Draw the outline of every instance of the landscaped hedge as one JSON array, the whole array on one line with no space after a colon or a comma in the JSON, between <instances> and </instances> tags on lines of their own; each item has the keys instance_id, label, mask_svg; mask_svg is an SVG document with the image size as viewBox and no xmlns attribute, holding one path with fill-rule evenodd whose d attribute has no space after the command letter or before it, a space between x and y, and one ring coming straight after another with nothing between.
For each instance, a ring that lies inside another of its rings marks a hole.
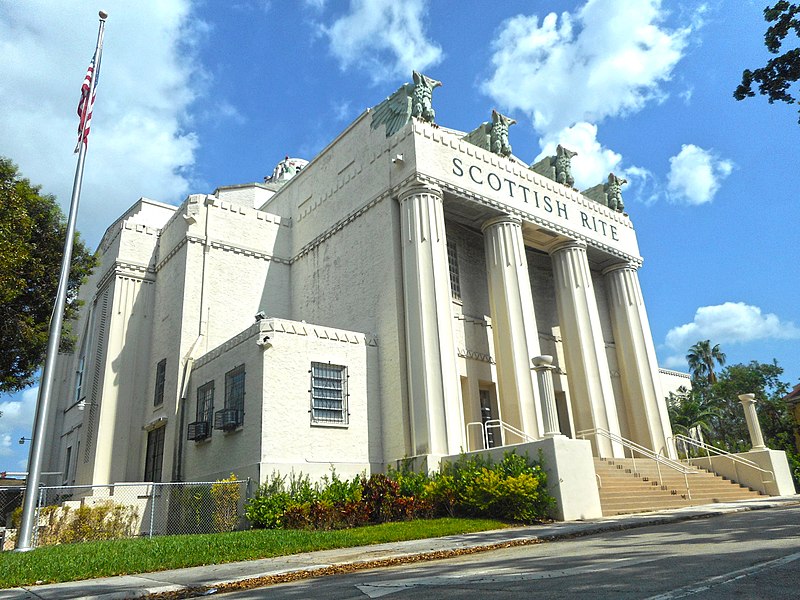
<instances>
[{"instance_id":1,"label":"landscaped hedge","mask_svg":"<svg viewBox=\"0 0 800 600\"><path fill-rule=\"evenodd\" d=\"M443 464L441 471L429 475L416 473L408 469L392 470L387 474L374 474L369 477L357 476L350 480L340 479L334 470L317 484L312 484L307 476L291 474L287 477L275 473L260 486L256 494L246 505L246 515L254 526L262 528L337 529L385 522L444 516L469 516L501 519L514 522L530 523L547 519L554 501L546 490L546 475L539 462L511 452L495 465L483 458L462 456L457 462Z\"/></svg>"}]
</instances>

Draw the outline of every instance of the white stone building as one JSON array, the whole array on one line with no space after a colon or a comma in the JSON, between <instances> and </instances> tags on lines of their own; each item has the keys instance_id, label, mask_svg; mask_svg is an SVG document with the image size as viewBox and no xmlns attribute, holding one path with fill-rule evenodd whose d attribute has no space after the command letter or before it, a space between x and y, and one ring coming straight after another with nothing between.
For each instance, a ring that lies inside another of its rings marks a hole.
<instances>
[{"instance_id":1,"label":"white stone building","mask_svg":"<svg viewBox=\"0 0 800 600\"><path fill-rule=\"evenodd\" d=\"M429 113L385 118L395 99L415 98L407 85L381 105L362 114L309 163L293 159L282 162L266 182L221 187L212 194L191 195L177 207L142 198L109 227L99 246L100 264L81 292L85 305L74 329L79 338L74 355L61 355L56 407L50 421L49 471L63 471L65 484L216 479L230 474L262 480L276 470L322 475L333 465L340 474L379 471L411 456L431 467L446 455L550 437L532 358L542 355L554 356L553 387L558 428L589 460L586 475L594 486L588 442L572 440L580 430L600 428L667 454L670 429L653 342L636 272L642 263L632 221L601 187L582 193L555 180L563 171L531 168L509 152L501 115L469 135L432 124ZM604 436L591 440L594 455L622 456L622 447Z\"/></svg>"}]
</instances>

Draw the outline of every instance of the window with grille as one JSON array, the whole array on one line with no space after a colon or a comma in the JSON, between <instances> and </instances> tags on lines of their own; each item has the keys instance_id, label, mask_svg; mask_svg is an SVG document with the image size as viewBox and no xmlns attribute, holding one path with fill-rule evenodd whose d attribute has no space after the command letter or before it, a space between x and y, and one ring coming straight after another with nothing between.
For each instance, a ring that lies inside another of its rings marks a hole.
<instances>
[{"instance_id":1,"label":"window with grille","mask_svg":"<svg viewBox=\"0 0 800 600\"><path fill-rule=\"evenodd\" d=\"M188 425L188 440L200 441L211 436L213 422L214 384L213 380L197 388L196 421Z\"/></svg>"},{"instance_id":2,"label":"window with grille","mask_svg":"<svg viewBox=\"0 0 800 600\"><path fill-rule=\"evenodd\" d=\"M243 425L245 388L245 365L241 365L226 373L225 378L225 391L224 408L215 412L214 423L214 428L226 431L234 431Z\"/></svg>"},{"instance_id":3,"label":"window with grille","mask_svg":"<svg viewBox=\"0 0 800 600\"><path fill-rule=\"evenodd\" d=\"M456 242L450 239L447 243L447 253L449 268L450 285L452 298L457 300L461 300L461 294Z\"/></svg>"},{"instance_id":4,"label":"window with grille","mask_svg":"<svg viewBox=\"0 0 800 600\"><path fill-rule=\"evenodd\" d=\"M154 398L154 407L163 404L164 396L165 379L166 369L166 358L160 361L157 365Z\"/></svg>"},{"instance_id":5,"label":"window with grille","mask_svg":"<svg viewBox=\"0 0 800 600\"><path fill-rule=\"evenodd\" d=\"M214 381L210 381L197 389L197 403L196 420L199 422L211 422L212 418L214 398Z\"/></svg>"},{"instance_id":6,"label":"window with grille","mask_svg":"<svg viewBox=\"0 0 800 600\"><path fill-rule=\"evenodd\" d=\"M315 362L311 364L311 422L317 424L347 424L349 415L347 411L347 367Z\"/></svg>"}]
</instances>

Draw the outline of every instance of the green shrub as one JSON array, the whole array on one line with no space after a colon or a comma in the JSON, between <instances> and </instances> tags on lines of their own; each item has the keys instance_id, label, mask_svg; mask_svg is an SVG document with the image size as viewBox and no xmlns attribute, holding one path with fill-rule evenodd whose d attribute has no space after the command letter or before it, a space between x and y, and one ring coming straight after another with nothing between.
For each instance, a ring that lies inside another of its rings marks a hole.
<instances>
[{"instance_id":1,"label":"green shrub","mask_svg":"<svg viewBox=\"0 0 800 600\"><path fill-rule=\"evenodd\" d=\"M238 509L240 498L241 489L235 474L231 473L230 477L226 479L220 480L216 483L212 484L210 493L214 504L213 515L214 528L216 532L226 532L233 531L236 527L239 521L239 516Z\"/></svg>"},{"instance_id":2,"label":"green shrub","mask_svg":"<svg viewBox=\"0 0 800 600\"><path fill-rule=\"evenodd\" d=\"M138 510L132 506L117 504L111 501L105 501L92 505L82 505L75 509L65 506L47 506L40 509L37 546L79 542L107 540L135 536L138 522Z\"/></svg>"}]
</instances>

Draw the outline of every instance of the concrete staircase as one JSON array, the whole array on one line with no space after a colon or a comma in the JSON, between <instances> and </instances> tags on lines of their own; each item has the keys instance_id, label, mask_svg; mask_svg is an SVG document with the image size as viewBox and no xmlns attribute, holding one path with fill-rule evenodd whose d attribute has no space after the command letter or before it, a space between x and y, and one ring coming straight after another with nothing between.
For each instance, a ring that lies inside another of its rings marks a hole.
<instances>
[{"instance_id":1,"label":"concrete staircase","mask_svg":"<svg viewBox=\"0 0 800 600\"><path fill-rule=\"evenodd\" d=\"M634 470L633 459L607 459L595 458L595 469L599 478L598 483L601 505L604 516L641 512L647 512L689 506L756 498L760 496L759 492L754 491L707 471L697 468L697 473L687 474L691 498L687 496L686 484L683 474L662 465L660 480L655 460L643 458L636 458L636 470Z\"/></svg>"}]
</instances>

